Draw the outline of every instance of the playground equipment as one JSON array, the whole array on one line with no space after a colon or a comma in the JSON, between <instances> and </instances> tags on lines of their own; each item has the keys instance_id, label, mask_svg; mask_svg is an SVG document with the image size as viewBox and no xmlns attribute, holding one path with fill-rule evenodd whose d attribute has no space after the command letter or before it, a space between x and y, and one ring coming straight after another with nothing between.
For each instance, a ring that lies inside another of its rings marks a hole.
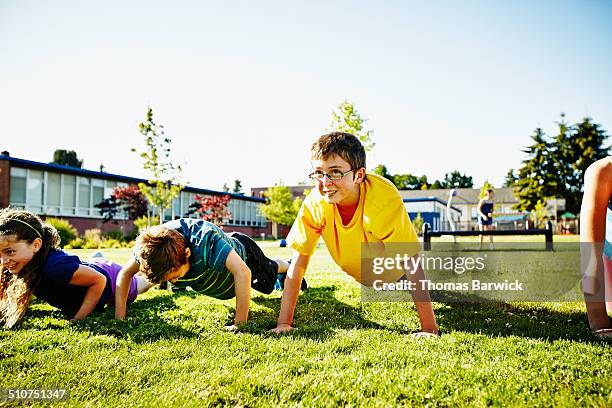
<instances>
[{"instance_id":1,"label":"playground equipment","mask_svg":"<svg viewBox=\"0 0 612 408\"><path fill-rule=\"evenodd\" d=\"M551 251L553 250L553 226L551 221L547 221L544 229L509 230L496 230L474 231L431 231L431 227L429 223L425 223L423 226L423 242L424 250L431 250L431 237L440 237L445 235L449 235L454 237L459 236L475 236L486 235L501 236L524 235L545 235L545 246L546 250Z\"/></svg>"}]
</instances>

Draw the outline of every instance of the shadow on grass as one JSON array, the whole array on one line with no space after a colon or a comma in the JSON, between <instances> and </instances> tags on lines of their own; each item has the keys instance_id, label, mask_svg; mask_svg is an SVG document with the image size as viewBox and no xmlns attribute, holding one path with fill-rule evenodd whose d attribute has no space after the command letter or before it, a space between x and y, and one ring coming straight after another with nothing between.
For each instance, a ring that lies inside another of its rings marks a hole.
<instances>
[{"instance_id":1,"label":"shadow on grass","mask_svg":"<svg viewBox=\"0 0 612 408\"><path fill-rule=\"evenodd\" d=\"M129 305L129 318L125 320L114 320L114 306L107 306L103 313L97 313L86 319L70 323L77 330L88 331L95 335L106 335L139 343L151 342L161 339L191 338L198 337L199 333L191 331L177 325L170 324L159 317L160 313L177 307L175 303L176 295L169 294L145 299L141 299Z\"/></svg>"},{"instance_id":2,"label":"shadow on grass","mask_svg":"<svg viewBox=\"0 0 612 408\"><path fill-rule=\"evenodd\" d=\"M566 312L547 308L544 303L533 303L525 302L513 304L504 302L474 301L474 295L470 295L468 302L459 296L456 296L444 303L445 307L439 308L435 311L438 322L445 332L460 331L481 334L494 337L504 337L513 336L548 341L563 339L591 343L600 341L592 336L588 327L588 321L584 312L570 311Z\"/></svg>"},{"instance_id":3,"label":"shadow on grass","mask_svg":"<svg viewBox=\"0 0 612 408\"><path fill-rule=\"evenodd\" d=\"M312 287L300 294L298 301L295 323L299 330L291 332L291 336L321 340L334 336L336 329L357 329L361 328L374 329L388 329L367 319L361 305L355 306L343 302L337 299L334 294L338 288L334 286L325 286L323 287ZM274 328L280 311L281 299L262 296L253 297L252 302L270 309L272 311L251 311L249 319L252 323L247 326L244 331L255 334L268 334L269 330Z\"/></svg>"}]
</instances>

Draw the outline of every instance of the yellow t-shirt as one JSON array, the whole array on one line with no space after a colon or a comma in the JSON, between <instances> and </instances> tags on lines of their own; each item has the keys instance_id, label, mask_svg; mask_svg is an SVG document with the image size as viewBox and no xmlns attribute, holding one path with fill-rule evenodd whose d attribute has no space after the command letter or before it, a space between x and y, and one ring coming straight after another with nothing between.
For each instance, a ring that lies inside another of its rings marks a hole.
<instances>
[{"instance_id":1,"label":"yellow t-shirt","mask_svg":"<svg viewBox=\"0 0 612 408\"><path fill-rule=\"evenodd\" d=\"M287 241L292 248L305 255L312 255L321 235L332 257L342 270L361 283L361 247L363 243L411 243L408 256L419 252L420 246L417 235L405 209L400 193L390 181L376 174L368 174L360 185L359 204L349 224L345 226L335 204L326 203L316 187L314 188L304 201L288 236Z\"/></svg>"}]
</instances>

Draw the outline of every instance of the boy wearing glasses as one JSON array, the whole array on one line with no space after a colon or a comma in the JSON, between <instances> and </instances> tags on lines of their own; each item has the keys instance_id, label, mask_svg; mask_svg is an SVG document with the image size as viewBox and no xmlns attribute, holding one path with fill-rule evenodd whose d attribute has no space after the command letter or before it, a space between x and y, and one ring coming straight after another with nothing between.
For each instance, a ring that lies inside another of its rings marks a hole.
<instances>
[{"instance_id":1,"label":"boy wearing glasses","mask_svg":"<svg viewBox=\"0 0 612 408\"><path fill-rule=\"evenodd\" d=\"M341 269L363 285L372 285L370 281L361 275L361 245L365 243L383 246L387 243L407 243L419 248L417 235L409 219L400 194L394 185L384 178L374 174L366 174L365 151L360 141L350 133L334 132L322 136L312 145L311 158L314 171L310 175L317 185L305 200L287 238L287 243L297 252L287 273L277 325L273 332L280 333L292 330L293 317L301 282L319 238L322 237L332 257ZM434 337L440 334L428 293L417 285L412 292L422 329L413 337ZM410 279L424 280L421 268L416 269ZM418 255L416 249L411 256Z\"/></svg>"}]
</instances>

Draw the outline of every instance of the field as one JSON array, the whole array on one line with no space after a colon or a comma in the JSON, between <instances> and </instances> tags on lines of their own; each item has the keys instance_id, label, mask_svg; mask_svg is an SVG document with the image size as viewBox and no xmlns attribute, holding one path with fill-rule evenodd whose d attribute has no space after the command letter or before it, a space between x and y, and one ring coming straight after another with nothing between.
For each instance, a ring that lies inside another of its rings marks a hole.
<instances>
[{"instance_id":1,"label":"field","mask_svg":"<svg viewBox=\"0 0 612 408\"><path fill-rule=\"evenodd\" d=\"M444 336L436 340L411 340L410 333L420 328L413 303L361 303L360 286L338 270L323 246L318 247L307 276L311 289L301 295L296 312L296 332L278 337L267 332L274 327L280 304L280 291L267 296L254 293L249 323L239 334L224 333L223 326L232 316L235 301L220 301L191 294L174 294L160 290L152 290L130 306L126 321L114 322L112 308L75 324L63 320L60 313L45 304L34 302L24 321L15 331L0 330L0 388L65 388L69 393L65 406L193 406L232 405L254 406L285 405L319 406L344 405L379 406L402 405L461 406L536 406L565 405L612 406L612 354L608 343L595 340L588 330L583 303L433 303ZM264 251L271 257L289 257L289 250L264 241ZM119 262L127 261L130 250L104 250L107 256ZM85 258L93 251L73 250L75 254Z\"/></svg>"}]
</instances>

